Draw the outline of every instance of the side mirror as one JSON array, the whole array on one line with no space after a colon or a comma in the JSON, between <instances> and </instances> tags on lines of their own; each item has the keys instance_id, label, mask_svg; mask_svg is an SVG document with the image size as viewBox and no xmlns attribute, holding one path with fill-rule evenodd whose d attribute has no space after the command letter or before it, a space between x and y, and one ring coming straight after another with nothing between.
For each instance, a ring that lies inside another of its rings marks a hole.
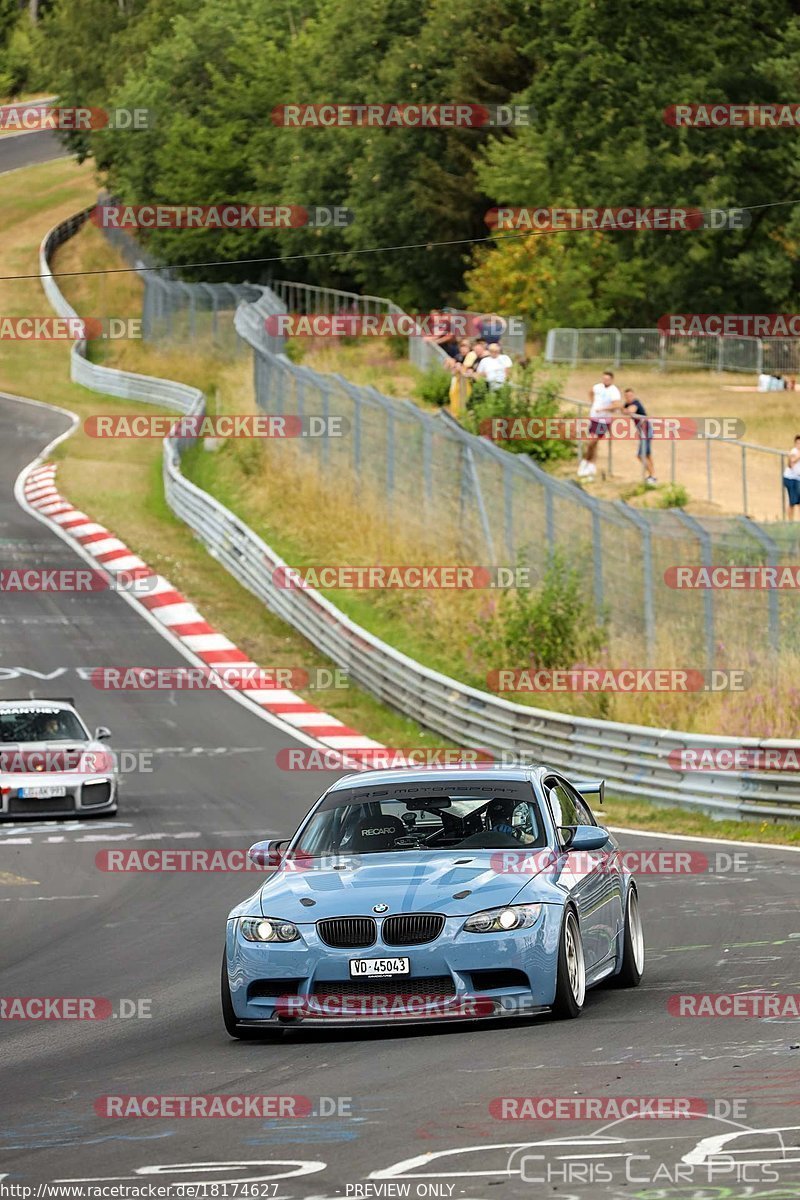
<instances>
[{"instance_id":1,"label":"side mirror","mask_svg":"<svg viewBox=\"0 0 800 1200\"><path fill-rule=\"evenodd\" d=\"M570 852L575 851L587 852L601 849L606 846L609 840L609 833L604 829L596 826L586 825L579 825L574 828L567 848Z\"/></svg>"},{"instance_id":2,"label":"side mirror","mask_svg":"<svg viewBox=\"0 0 800 1200\"><path fill-rule=\"evenodd\" d=\"M257 842L250 847L248 853L249 858L255 865L263 867L278 866L280 861L280 850L288 844L288 839L281 840L269 839Z\"/></svg>"},{"instance_id":3,"label":"side mirror","mask_svg":"<svg viewBox=\"0 0 800 1200\"><path fill-rule=\"evenodd\" d=\"M111 739L111 732L106 726L100 726L96 728L94 735L94 739L99 741Z\"/></svg>"}]
</instances>

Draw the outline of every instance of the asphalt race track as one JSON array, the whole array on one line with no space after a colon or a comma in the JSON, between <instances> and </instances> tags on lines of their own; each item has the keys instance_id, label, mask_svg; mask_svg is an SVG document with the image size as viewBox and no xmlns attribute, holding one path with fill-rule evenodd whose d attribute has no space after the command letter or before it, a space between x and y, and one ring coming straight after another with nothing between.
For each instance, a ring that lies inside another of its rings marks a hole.
<instances>
[{"instance_id":1,"label":"asphalt race track","mask_svg":"<svg viewBox=\"0 0 800 1200\"><path fill-rule=\"evenodd\" d=\"M0 613L0 696L74 696L88 723L110 725L116 749L152 751L153 770L126 775L116 819L1 825L0 896L4 996L101 996L145 1015L94 1021L3 1021L2 1096L13 1097L0 1133L5 1184L159 1176L159 1181L272 1179L304 1170L275 1184L279 1196L335 1195L369 1180L393 1196L404 1179L414 1191L422 1177L429 1195L638 1195L648 1190L623 1180L628 1155L641 1180L647 1160L696 1172L708 1137L735 1134L736 1170L776 1172L783 1182L800 1180L799 1134L743 1133L799 1125L800 1037L796 1020L682 1019L667 1013L668 996L681 992L800 991L800 912L796 852L746 848L742 871L687 876L643 876L639 882L650 958L644 985L636 992L594 991L579 1022L530 1021L431 1030L293 1033L276 1042L232 1042L219 1017L218 982L224 917L257 877L232 874L107 874L95 867L97 851L117 847L244 847L262 835L285 833L325 783L325 775L280 772L274 757L288 736L221 693L102 693L76 670L102 665L181 665L184 659L119 596L103 593L3 595ZM12 492L18 472L69 423L57 412L1 398L0 403L0 567L77 565L71 548L17 506ZM488 1115L494 1097L531 1095L569 1097L673 1096L746 1103L735 1121L511 1121ZM288 1119L116 1119L96 1115L94 1103L106 1094L266 1094L310 1097L313 1107L332 1114ZM570 1158L623 1173L582 1186L564 1184ZM690 844L714 860L734 847ZM655 848L660 839L628 837L626 845Z\"/></svg>"},{"instance_id":2,"label":"asphalt race track","mask_svg":"<svg viewBox=\"0 0 800 1200\"><path fill-rule=\"evenodd\" d=\"M65 156L66 152L63 144L54 133L47 131L38 131L30 133L0 137L0 174Z\"/></svg>"}]
</instances>

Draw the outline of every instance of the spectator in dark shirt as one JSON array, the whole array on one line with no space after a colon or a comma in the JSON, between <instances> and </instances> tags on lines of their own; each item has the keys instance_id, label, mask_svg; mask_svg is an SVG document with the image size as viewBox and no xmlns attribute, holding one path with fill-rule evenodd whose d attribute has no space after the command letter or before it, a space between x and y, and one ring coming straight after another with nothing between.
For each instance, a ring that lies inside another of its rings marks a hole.
<instances>
[{"instance_id":1,"label":"spectator in dark shirt","mask_svg":"<svg viewBox=\"0 0 800 1200\"><path fill-rule=\"evenodd\" d=\"M626 388L624 392L624 399L623 410L633 417L636 428L638 440L637 456L641 461L647 484L653 486L658 482L654 474L654 468L652 456L652 427L647 417L646 411L641 401L635 394L633 388Z\"/></svg>"}]
</instances>

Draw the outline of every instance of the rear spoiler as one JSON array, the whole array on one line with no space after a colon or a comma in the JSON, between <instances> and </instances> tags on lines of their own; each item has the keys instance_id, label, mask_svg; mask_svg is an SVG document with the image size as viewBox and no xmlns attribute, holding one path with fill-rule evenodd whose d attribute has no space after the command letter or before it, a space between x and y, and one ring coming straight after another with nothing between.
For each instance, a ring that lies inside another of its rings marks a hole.
<instances>
[{"instance_id":1,"label":"rear spoiler","mask_svg":"<svg viewBox=\"0 0 800 1200\"><path fill-rule=\"evenodd\" d=\"M582 795L587 797L594 796L598 797L597 801L598 807L603 807L605 795L605 779L584 779L582 780L574 780L573 785Z\"/></svg>"}]
</instances>

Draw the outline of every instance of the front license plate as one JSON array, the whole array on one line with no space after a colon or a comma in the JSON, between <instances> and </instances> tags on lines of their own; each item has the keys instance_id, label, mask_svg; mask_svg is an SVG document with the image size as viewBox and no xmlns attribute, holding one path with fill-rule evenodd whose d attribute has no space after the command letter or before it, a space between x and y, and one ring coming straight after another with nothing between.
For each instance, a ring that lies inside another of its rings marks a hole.
<instances>
[{"instance_id":1,"label":"front license plate","mask_svg":"<svg viewBox=\"0 0 800 1200\"><path fill-rule=\"evenodd\" d=\"M367 977L409 974L410 970L410 960L406 957L388 958L352 959L349 964L351 977Z\"/></svg>"},{"instance_id":2,"label":"front license plate","mask_svg":"<svg viewBox=\"0 0 800 1200\"><path fill-rule=\"evenodd\" d=\"M19 796L23 798L48 799L65 797L67 793L65 787L61 786L43 786L45 785L23 788L19 789Z\"/></svg>"}]
</instances>

